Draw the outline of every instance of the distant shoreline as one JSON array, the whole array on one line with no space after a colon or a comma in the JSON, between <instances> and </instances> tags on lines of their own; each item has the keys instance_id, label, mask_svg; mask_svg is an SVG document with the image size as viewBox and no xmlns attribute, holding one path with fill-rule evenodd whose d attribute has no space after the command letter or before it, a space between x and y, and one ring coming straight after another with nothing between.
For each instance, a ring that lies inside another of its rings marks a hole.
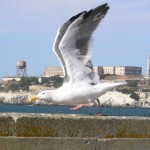
<instances>
[{"instance_id":1,"label":"distant shoreline","mask_svg":"<svg viewBox=\"0 0 150 150\"><path fill-rule=\"evenodd\" d=\"M110 91L103 95L104 96L99 97L100 103L102 106L109 107L134 107L138 108L139 107L146 108L150 108L150 97L148 97L145 99L136 100L131 98L130 99L130 94L124 94L120 92L114 91ZM36 105L52 105L51 103L41 100L37 100L35 103L31 102L31 97L37 93L38 92L10 92L6 93L4 92L0 92L0 103L3 104L19 104Z\"/></svg>"}]
</instances>

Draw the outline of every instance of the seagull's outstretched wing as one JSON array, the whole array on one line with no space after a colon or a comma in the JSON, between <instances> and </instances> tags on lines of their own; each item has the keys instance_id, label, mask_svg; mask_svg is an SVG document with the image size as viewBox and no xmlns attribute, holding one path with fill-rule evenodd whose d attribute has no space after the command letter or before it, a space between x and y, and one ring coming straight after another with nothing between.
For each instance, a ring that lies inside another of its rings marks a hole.
<instances>
[{"instance_id":1,"label":"seagull's outstretched wing","mask_svg":"<svg viewBox=\"0 0 150 150\"><path fill-rule=\"evenodd\" d=\"M59 57L64 65L66 69L65 76L66 80L68 77L70 82L85 81L85 80L90 83L94 83L98 82L98 78L93 71L93 66L91 60L92 55L91 42L93 33L97 27L99 23L105 15L106 14L109 7L105 4L98 7L87 12L83 12L81 13L77 16L70 19L71 24L67 26L64 31L60 41L59 40L59 44L58 49L61 56L61 59L59 55Z\"/></svg>"},{"instance_id":2,"label":"seagull's outstretched wing","mask_svg":"<svg viewBox=\"0 0 150 150\"><path fill-rule=\"evenodd\" d=\"M65 63L62 55L59 49L59 46L60 42L62 39L65 33L72 22L80 16L83 12L80 13L75 16L74 16L66 22L58 29L55 40L53 46L53 50L56 55L58 58L63 68L64 73L64 77L65 77L64 81L68 81L69 80L69 76L67 76L67 71Z\"/></svg>"}]
</instances>

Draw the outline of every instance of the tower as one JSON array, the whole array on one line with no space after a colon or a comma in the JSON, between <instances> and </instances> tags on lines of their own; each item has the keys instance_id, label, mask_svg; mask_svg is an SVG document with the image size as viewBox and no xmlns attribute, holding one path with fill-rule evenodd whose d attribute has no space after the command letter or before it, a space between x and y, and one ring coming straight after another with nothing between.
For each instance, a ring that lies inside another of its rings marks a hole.
<instances>
[{"instance_id":1,"label":"tower","mask_svg":"<svg viewBox=\"0 0 150 150\"><path fill-rule=\"evenodd\" d=\"M17 62L16 65L16 76L18 77L22 77L27 76L27 70L26 61L21 60Z\"/></svg>"},{"instance_id":2,"label":"tower","mask_svg":"<svg viewBox=\"0 0 150 150\"><path fill-rule=\"evenodd\" d=\"M150 55L148 55L147 62L147 66L146 75L149 76L150 76Z\"/></svg>"}]
</instances>

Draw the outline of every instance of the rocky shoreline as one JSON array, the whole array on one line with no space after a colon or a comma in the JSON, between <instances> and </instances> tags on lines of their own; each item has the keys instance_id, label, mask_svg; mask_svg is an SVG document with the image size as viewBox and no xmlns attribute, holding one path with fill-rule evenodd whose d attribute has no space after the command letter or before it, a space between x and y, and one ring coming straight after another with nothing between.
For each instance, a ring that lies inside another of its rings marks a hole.
<instances>
[{"instance_id":1,"label":"rocky shoreline","mask_svg":"<svg viewBox=\"0 0 150 150\"><path fill-rule=\"evenodd\" d=\"M120 92L114 91L110 91L108 92L99 98L101 105L105 106L114 107L146 107L150 107L150 96L145 93L138 93L138 94L140 97L139 101L132 98L130 98L130 94L124 94ZM49 105L51 104L47 102L42 100L38 100L35 102L31 102L31 98L34 94L35 96L35 92L10 92L6 93L2 92L0 94L0 103L7 104L20 104L39 105Z\"/></svg>"}]
</instances>

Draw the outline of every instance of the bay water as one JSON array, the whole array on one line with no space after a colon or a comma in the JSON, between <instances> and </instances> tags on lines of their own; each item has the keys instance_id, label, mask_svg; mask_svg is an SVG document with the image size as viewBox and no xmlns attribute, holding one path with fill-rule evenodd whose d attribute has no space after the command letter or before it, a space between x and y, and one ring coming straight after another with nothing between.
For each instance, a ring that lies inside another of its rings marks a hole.
<instances>
[{"instance_id":1,"label":"bay water","mask_svg":"<svg viewBox=\"0 0 150 150\"><path fill-rule=\"evenodd\" d=\"M97 107L84 107L79 110L75 111L70 110L71 107L69 106L65 106L47 105L23 105L5 104L0 104L0 112L3 113L11 113L9 112L18 113L41 113L58 114L76 114L91 115L96 114L99 112L99 108ZM105 116L141 116L150 117L150 108L143 108L125 107L126 108L122 107L123 108L117 107L103 107L101 113Z\"/></svg>"}]
</instances>

